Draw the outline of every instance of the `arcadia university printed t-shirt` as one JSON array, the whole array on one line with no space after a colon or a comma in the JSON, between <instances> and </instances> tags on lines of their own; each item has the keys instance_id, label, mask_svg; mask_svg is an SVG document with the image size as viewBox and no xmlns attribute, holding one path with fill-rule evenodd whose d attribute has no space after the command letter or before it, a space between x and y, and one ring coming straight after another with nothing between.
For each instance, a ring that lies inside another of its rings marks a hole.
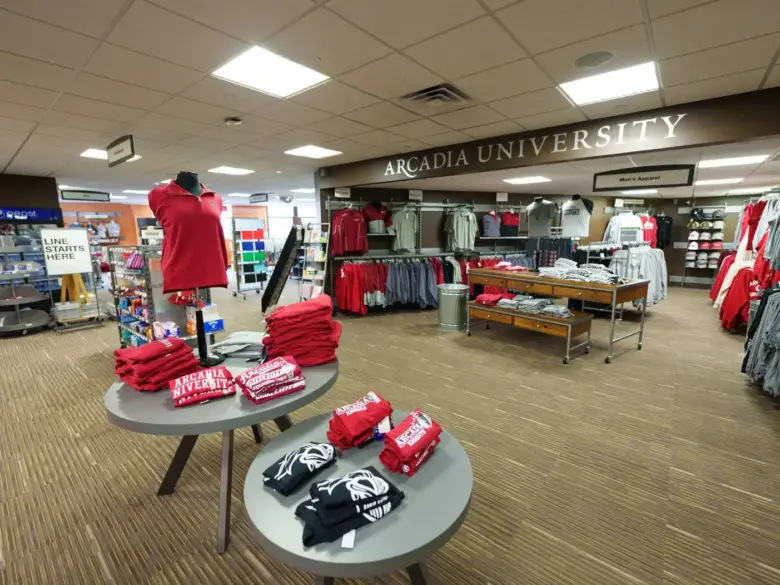
<instances>
[{"instance_id":1,"label":"arcadia university printed t-shirt","mask_svg":"<svg viewBox=\"0 0 780 585\"><path fill-rule=\"evenodd\" d=\"M223 231L220 221L222 198L205 187L199 197L188 192L171 180L168 184L156 187L149 193L148 200L150 208L162 227L165 235L162 244L162 268L164 293L200 288L227 287L228 279L226 271L228 260Z\"/></svg>"}]
</instances>

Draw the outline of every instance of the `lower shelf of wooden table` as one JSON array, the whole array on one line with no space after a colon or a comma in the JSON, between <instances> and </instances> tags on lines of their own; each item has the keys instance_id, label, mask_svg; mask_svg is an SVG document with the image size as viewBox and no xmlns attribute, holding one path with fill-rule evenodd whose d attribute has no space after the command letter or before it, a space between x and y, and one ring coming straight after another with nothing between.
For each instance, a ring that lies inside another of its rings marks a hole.
<instances>
[{"instance_id":1,"label":"lower shelf of wooden table","mask_svg":"<svg viewBox=\"0 0 780 585\"><path fill-rule=\"evenodd\" d=\"M587 333L590 329L593 315L573 310L574 315L565 319L547 315L528 313L474 303L469 303L469 310L470 318L499 323L558 337L566 338L569 334L569 328L571 328L571 338Z\"/></svg>"}]
</instances>

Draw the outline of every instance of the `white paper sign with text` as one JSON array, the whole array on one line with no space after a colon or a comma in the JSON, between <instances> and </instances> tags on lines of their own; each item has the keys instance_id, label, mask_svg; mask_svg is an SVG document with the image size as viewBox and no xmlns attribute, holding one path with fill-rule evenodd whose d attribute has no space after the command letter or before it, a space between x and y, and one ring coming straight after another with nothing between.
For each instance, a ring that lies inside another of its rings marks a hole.
<instances>
[{"instance_id":1,"label":"white paper sign with text","mask_svg":"<svg viewBox=\"0 0 780 585\"><path fill-rule=\"evenodd\" d=\"M92 272L92 264L87 230L75 228L71 229L40 229L44 256L48 276L60 275L87 273Z\"/></svg>"}]
</instances>

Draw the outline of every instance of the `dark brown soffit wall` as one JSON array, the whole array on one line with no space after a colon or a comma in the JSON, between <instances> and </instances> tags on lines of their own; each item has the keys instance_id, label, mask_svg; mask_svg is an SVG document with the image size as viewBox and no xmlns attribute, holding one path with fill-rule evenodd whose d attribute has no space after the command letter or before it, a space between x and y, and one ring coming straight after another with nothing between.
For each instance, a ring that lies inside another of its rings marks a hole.
<instances>
[{"instance_id":1,"label":"dark brown soffit wall","mask_svg":"<svg viewBox=\"0 0 780 585\"><path fill-rule=\"evenodd\" d=\"M319 188L340 187L385 183L410 179L457 175L656 150L736 142L780 134L780 88L770 89L608 118L479 140L322 168L318 173L317 184Z\"/></svg>"}]
</instances>

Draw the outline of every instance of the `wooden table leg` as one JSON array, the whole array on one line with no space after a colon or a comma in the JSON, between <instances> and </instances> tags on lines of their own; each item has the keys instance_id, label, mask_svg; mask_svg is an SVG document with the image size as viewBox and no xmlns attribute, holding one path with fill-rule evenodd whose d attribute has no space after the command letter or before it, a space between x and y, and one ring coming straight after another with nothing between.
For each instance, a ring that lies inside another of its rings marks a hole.
<instances>
[{"instance_id":1,"label":"wooden table leg","mask_svg":"<svg viewBox=\"0 0 780 585\"><path fill-rule=\"evenodd\" d=\"M262 442L263 438L262 429L260 425L252 425L252 430L255 442L259 444L260 443Z\"/></svg>"},{"instance_id":2,"label":"wooden table leg","mask_svg":"<svg viewBox=\"0 0 780 585\"><path fill-rule=\"evenodd\" d=\"M226 550L228 546L230 538L230 516L232 492L233 441L234 437L234 431L230 430L222 433L221 461L220 482L219 507L219 519L217 545L217 552L223 554Z\"/></svg>"},{"instance_id":3,"label":"wooden table leg","mask_svg":"<svg viewBox=\"0 0 780 585\"><path fill-rule=\"evenodd\" d=\"M315 585L334 585L336 580L332 577L324 577L318 576L315 580Z\"/></svg>"},{"instance_id":4,"label":"wooden table leg","mask_svg":"<svg viewBox=\"0 0 780 585\"><path fill-rule=\"evenodd\" d=\"M427 569L423 563L410 566L406 570L411 580L411 585L431 585Z\"/></svg>"},{"instance_id":5,"label":"wooden table leg","mask_svg":"<svg viewBox=\"0 0 780 585\"><path fill-rule=\"evenodd\" d=\"M191 453L199 436L197 435L189 435L182 438L157 493L159 496L173 494L178 480L185 467Z\"/></svg>"},{"instance_id":6,"label":"wooden table leg","mask_svg":"<svg viewBox=\"0 0 780 585\"><path fill-rule=\"evenodd\" d=\"M288 415L283 415L283 416L275 418L274 421L277 425L279 429L283 432L287 430L293 426L291 420Z\"/></svg>"}]
</instances>

